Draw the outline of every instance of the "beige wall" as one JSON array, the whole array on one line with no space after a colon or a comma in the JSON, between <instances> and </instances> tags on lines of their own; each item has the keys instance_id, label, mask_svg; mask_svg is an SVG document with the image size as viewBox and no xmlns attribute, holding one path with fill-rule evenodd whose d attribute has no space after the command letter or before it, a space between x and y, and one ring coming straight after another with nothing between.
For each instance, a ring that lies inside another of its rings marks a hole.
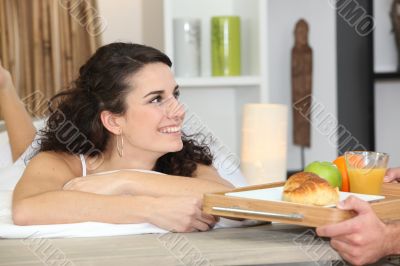
<instances>
[{"instance_id":1,"label":"beige wall","mask_svg":"<svg viewBox=\"0 0 400 266\"><path fill-rule=\"evenodd\" d=\"M117 41L126 41L146 44L163 50L163 0L118 0L114 1L106 0L98 0L99 11L106 21L108 26L103 34L103 43L106 44Z\"/></svg>"},{"instance_id":2,"label":"beige wall","mask_svg":"<svg viewBox=\"0 0 400 266\"><path fill-rule=\"evenodd\" d=\"M164 50L164 37L163 32L164 34L163 25L164 25L163 20L163 0L143 0L142 6L143 10L142 17L143 42L144 44L152 46L161 50Z\"/></svg>"},{"instance_id":3,"label":"beige wall","mask_svg":"<svg viewBox=\"0 0 400 266\"><path fill-rule=\"evenodd\" d=\"M103 44L106 44L117 41L124 41L129 42L142 43L142 0L119 0L115 1L105 0L98 0L98 6L100 14L107 22L107 27L102 36Z\"/></svg>"}]
</instances>

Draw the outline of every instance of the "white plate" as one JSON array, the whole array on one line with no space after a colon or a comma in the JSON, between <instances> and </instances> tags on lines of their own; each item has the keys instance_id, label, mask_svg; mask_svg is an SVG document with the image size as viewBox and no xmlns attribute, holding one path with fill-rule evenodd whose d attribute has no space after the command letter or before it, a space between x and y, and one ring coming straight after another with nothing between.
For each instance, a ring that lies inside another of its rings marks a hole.
<instances>
[{"instance_id":1,"label":"white plate","mask_svg":"<svg viewBox=\"0 0 400 266\"><path fill-rule=\"evenodd\" d=\"M238 192L233 192L225 193L225 195L229 196L245 198L250 199L263 200L279 202L283 202L282 197L283 190L283 186L279 187L269 188L263 189L253 190ZM370 202L380 200L385 198L384 196L376 195L371 195L354 193L346 192L339 192L339 197L340 201L344 200L351 195L359 198L365 201L369 201ZM327 207L336 207L333 205L328 205Z\"/></svg>"}]
</instances>

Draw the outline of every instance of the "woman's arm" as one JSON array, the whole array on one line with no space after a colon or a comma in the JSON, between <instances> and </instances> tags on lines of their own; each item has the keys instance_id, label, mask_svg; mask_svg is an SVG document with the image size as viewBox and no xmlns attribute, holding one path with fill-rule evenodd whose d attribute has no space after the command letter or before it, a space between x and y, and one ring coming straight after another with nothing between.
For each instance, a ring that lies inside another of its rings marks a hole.
<instances>
[{"instance_id":1,"label":"woman's arm","mask_svg":"<svg viewBox=\"0 0 400 266\"><path fill-rule=\"evenodd\" d=\"M201 201L193 197L158 197L123 195L104 195L75 191L62 191L64 184L76 176L68 165L57 153L45 152L38 155L31 160L23 176L17 185L13 197L13 219L15 224L20 225L70 223L92 221L112 223L137 223L148 222L165 229L179 232L206 231L213 227L216 222L215 217L201 212Z\"/></svg>"},{"instance_id":2,"label":"woman's arm","mask_svg":"<svg viewBox=\"0 0 400 266\"><path fill-rule=\"evenodd\" d=\"M17 160L33 141L36 133L35 127L34 127L30 116L27 112L24 105L19 98L13 85L10 73L2 67L0 60L0 112L5 122L11 148L13 161Z\"/></svg>"},{"instance_id":3,"label":"woman's arm","mask_svg":"<svg viewBox=\"0 0 400 266\"><path fill-rule=\"evenodd\" d=\"M31 197L19 200L15 200L13 206L13 220L16 225L54 224L83 222L92 221L121 224L124 223L139 223L148 222L147 218L148 212L147 207L150 201L150 197L124 195L112 196L107 196L81 192L71 191L50 191Z\"/></svg>"},{"instance_id":4,"label":"woman's arm","mask_svg":"<svg viewBox=\"0 0 400 266\"><path fill-rule=\"evenodd\" d=\"M18 184L17 185L13 195L13 217L14 223L19 225L69 223L87 221L97 221L115 223L127 223L144 222L145 218L147 197L136 197L124 195L114 196L106 196L74 191L63 191L62 188L65 183L74 176L67 163L56 155L51 153L41 153L32 159Z\"/></svg>"},{"instance_id":5,"label":"woman's arm","mask_svg":"<svg viewBox=\"0 0 400 266\"><path fill-rule=\"evenodd\" d=\"M137 171L122 170L113 174L99 175L93 175L82 178L76 178L68 182L63 188L67 190L80 191L102 194L125 194L149 196L155 197L166 196L193 196L201 200L204 193L210 193L230 190L234 187L229 183L222 180L212 168L209 169L205 166L200 168L195 177L186 177L170 175L163 175L152 173L148 173Z\"/></svg>"},{"instance_id":6,"label":"woman's arm","mask_svg":"<svg viewBox=\"0 0 400 266\"><path fill-rule=\"evenodd\" d=\"M230 188L234 188L234 186L229 182L221 177L218 173L216 169L212 166L208 166L201 164L197 164L197 168L194 177L219 183L225 186Z\"/></svg>"}]
</instances>

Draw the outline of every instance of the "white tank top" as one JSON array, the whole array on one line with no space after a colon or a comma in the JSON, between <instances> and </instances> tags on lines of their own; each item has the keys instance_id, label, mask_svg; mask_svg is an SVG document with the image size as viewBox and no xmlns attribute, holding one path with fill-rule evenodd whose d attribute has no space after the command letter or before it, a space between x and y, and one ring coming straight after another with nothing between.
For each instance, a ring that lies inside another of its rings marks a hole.
<instances>
[{"instance_id":1,"label":"white tank top","mask_svg":"<svg viewBox=\"0 0 400 266\"><path fill-rule=\"evenodd\" d=\"M83 154L80 154L80 158L82 167L82 175L84 178L87 174L86 166L86 162L85 158Z\"/></svg>"},{"instance_id":2,"label":"white tank top","mask_svg":"<svg viewBox=\"0 0 400 266\"><path fill-rule=\"evenodd\" d=\"M164 175L164 173L162 173L154 171L149 170L135 169L122 169L118 170L113 170L100 173L94 174L97 175L113 173L123 170L136 171L147 173L151 173L160 174ZM87 175L87 167L86 160L83 154L78 155L80 156L81 163L82 169L82 177L88 176Z\"/></svg>"}]
</instances>

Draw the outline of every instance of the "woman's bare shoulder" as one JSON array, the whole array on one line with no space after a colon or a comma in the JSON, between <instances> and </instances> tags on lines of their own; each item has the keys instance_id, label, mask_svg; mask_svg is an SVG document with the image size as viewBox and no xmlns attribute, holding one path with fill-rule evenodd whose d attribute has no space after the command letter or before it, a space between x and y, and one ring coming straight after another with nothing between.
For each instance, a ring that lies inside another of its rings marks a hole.
<instances>
[{"instance_id":1,"label":"woman's bare shoulder","mask_svg":"<svg viewBox=\"0 0 400 266\"><path fill-rule=\"evenodd\" d=\"M38 195L45 192L62 190L63 186L70 180L78 176L75 164L72 157L61 153L53 152L41 152L34 156L28 164L14 191L13 197L14 201L26 198L34 195Z\"/></svg>"},{"instance_id":2,"label":"woman's bare shoulder","mask_svg":"<svg viewBox=\"0 0 400 266\"><path fill-rule=\"evenodd\" d=\"M32 158L28 165L28 168L32 167L45 169L51 167L60 168L64 168L58 170L65 170L67 167L76 177L81 176L82 170L81 164L79 156L71 154L57 152L51 151L44 151L46 152L41 152Z\"/></svg>"}]
</instances>

